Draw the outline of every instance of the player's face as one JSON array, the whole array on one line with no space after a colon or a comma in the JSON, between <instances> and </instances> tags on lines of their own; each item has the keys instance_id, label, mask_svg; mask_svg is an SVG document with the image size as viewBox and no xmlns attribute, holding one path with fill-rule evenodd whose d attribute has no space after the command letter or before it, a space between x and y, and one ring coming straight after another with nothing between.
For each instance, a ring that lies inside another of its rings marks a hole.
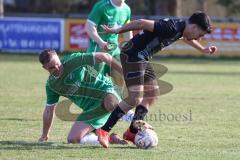
<instances>
[{"instance_id":1,"label":"player's face","mask_svg":"<svg viewBox=\"0 0 240 160\"><path fill-rule=\"evenodd\" d=\"M116 0L114 1L121 2L125 2L125 0Z\"/></svg>"},{"instance_id":2,"label":"player's face","mask_svg":"<svg viewBox=\"0 0 240 160\"><path fill-rule=\"evenodd\" d=\"M118 5L120 5L124 2L126 1L124 0L113 0L114 3Z\"/></svg>"},{"instance_id":3,"label":"player's face","mask_svg":"<svg viewBox=\"0 0 240 160\"><path fill-rule=\"evenodd\" d=\"M195 24L190 24L183 33L183 37L188 40L198 40L203 37L203 36L207 33L200 28L200 27Z\"/></svg>"},{"instance_id":4,"label":"player's face","mask_svg":"<svg viewBox=\"0 0 240 160\"><path fill-rule=\"evenodd\" d=\"M48 63L44 64L44 65L43 67L51 74L55 76L59 76L61 74L63 67L62 69L62 65L60 61L58 56L57 55L53 55L51 58L51 59Z\"/></svg>"}]
</instances>

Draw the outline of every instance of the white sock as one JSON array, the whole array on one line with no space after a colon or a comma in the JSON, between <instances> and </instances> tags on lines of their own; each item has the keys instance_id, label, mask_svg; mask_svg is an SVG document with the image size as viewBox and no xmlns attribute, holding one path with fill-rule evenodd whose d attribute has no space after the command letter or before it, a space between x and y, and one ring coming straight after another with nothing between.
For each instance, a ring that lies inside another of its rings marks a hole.
<instances>
[{"instance_id":1,"label":"white sock","mask_svg":"<svg viewBox=\"0 0 240 160\"><path fill-rule=\"evenodd\" d=\"M99 143L98 138L94 133L90 133L86 135L80 140L80 144L85 144L94 145L98 145Z\"/></svg>"},{"instance_id":2,"label":"white sock","mask_svg":"<svg viewBox=\"0 0 240 160\"><path fill-rule=\"evenodd\" d=\"M130 110L123 116L122 116L121 120L128 122L130 124L131 123L134 116L134 111Z\"/></svg>"}]
</instances>

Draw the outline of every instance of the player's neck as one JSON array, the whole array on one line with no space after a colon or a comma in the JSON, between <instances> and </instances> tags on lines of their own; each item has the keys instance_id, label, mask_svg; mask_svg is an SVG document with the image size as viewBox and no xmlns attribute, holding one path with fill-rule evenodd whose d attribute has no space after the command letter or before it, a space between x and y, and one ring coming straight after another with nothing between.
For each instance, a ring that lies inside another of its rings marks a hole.
<instances>
[{"instance_id":1,"label":"player's neck","mask_svg":"<svg viewBox=\"0 0 240 160\"><path fill-rule=\"evenodd\" d=\"M114 6L119 7L121 7L123 5L124 1L125 0L110 0Z\"/></svg>"}]
</instances>

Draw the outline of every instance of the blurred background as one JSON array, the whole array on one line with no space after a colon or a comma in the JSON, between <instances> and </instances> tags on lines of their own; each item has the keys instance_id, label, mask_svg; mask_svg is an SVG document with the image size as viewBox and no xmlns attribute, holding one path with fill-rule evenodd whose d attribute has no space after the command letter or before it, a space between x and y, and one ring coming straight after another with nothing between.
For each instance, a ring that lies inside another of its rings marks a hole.
<instances>
[{"instance_id":1,"label":"blurred background","mask_svg":"<svg viewBox=\"0 0 240 160\"><path fill-rule=\"evenodd\" d=\"M98 0L13 0L0 0L0 13L2 18L0 20L0 52L27 53L37 53L45 48L53 48L60 52L67 51L85 51L88 46L88 37L84 29L85 21L93 6ZM155 19L166 17L178 17L187 18L194 12L197 10L205 11L210 16L214 23L214 32L210 35L206 35L203 39L202 43L205 45L209 45L213 43L218 46L220 51L219 54L212 56L215 57L219 57L223 56L230 57L236 57L240 55L239 51L240 47L240 29L239 25L240 21L240 0L126 0L126 3L131 7L132 13L132 19L144 18ZM168 47L167 54L163 54L163 56L177 55L180 56L184 55L199 56L207 56L195 52L191 47L180 42L178 42Z\"/></svg>"},{"instance_id":2,"label":"blurred background","mask_svg":"<svg viewBox=\"0 0 240 160\"><path fill-rule=\"evenodd\" d=\"M196 10L200 10L207 11L210 16L217 17L240 17L240 0L126 0L127 4L131 7L133 15L141 15L148 16L152 15L173 16L188 16ZM39 13L58 14L62 14L65 16L69 16L73 13L78 14L88 14L93 6L98 0L36 0L1 0L2 12L7 15L17 13Z\"/></svg>"}]
</instances>

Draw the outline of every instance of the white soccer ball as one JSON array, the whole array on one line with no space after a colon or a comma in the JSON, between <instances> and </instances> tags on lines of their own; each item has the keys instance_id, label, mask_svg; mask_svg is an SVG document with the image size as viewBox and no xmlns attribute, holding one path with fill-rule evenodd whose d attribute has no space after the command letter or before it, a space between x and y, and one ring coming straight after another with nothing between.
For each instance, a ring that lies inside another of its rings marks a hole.
<instances>
[{"instance_id":1,"label":"white soccer ball","mask_svg":"<svg viewBox=\"0 0 240 160\"><path fill-rule=\"evenodd\" d=\"M155 131L151 129L147 129L143 131L138 131L138 132L135 137L135 141L134 141L136 146L139 148L144 149L149 149L154 147L157 146L158 142L158 137Z\"/></svg>"}]
</instances>

